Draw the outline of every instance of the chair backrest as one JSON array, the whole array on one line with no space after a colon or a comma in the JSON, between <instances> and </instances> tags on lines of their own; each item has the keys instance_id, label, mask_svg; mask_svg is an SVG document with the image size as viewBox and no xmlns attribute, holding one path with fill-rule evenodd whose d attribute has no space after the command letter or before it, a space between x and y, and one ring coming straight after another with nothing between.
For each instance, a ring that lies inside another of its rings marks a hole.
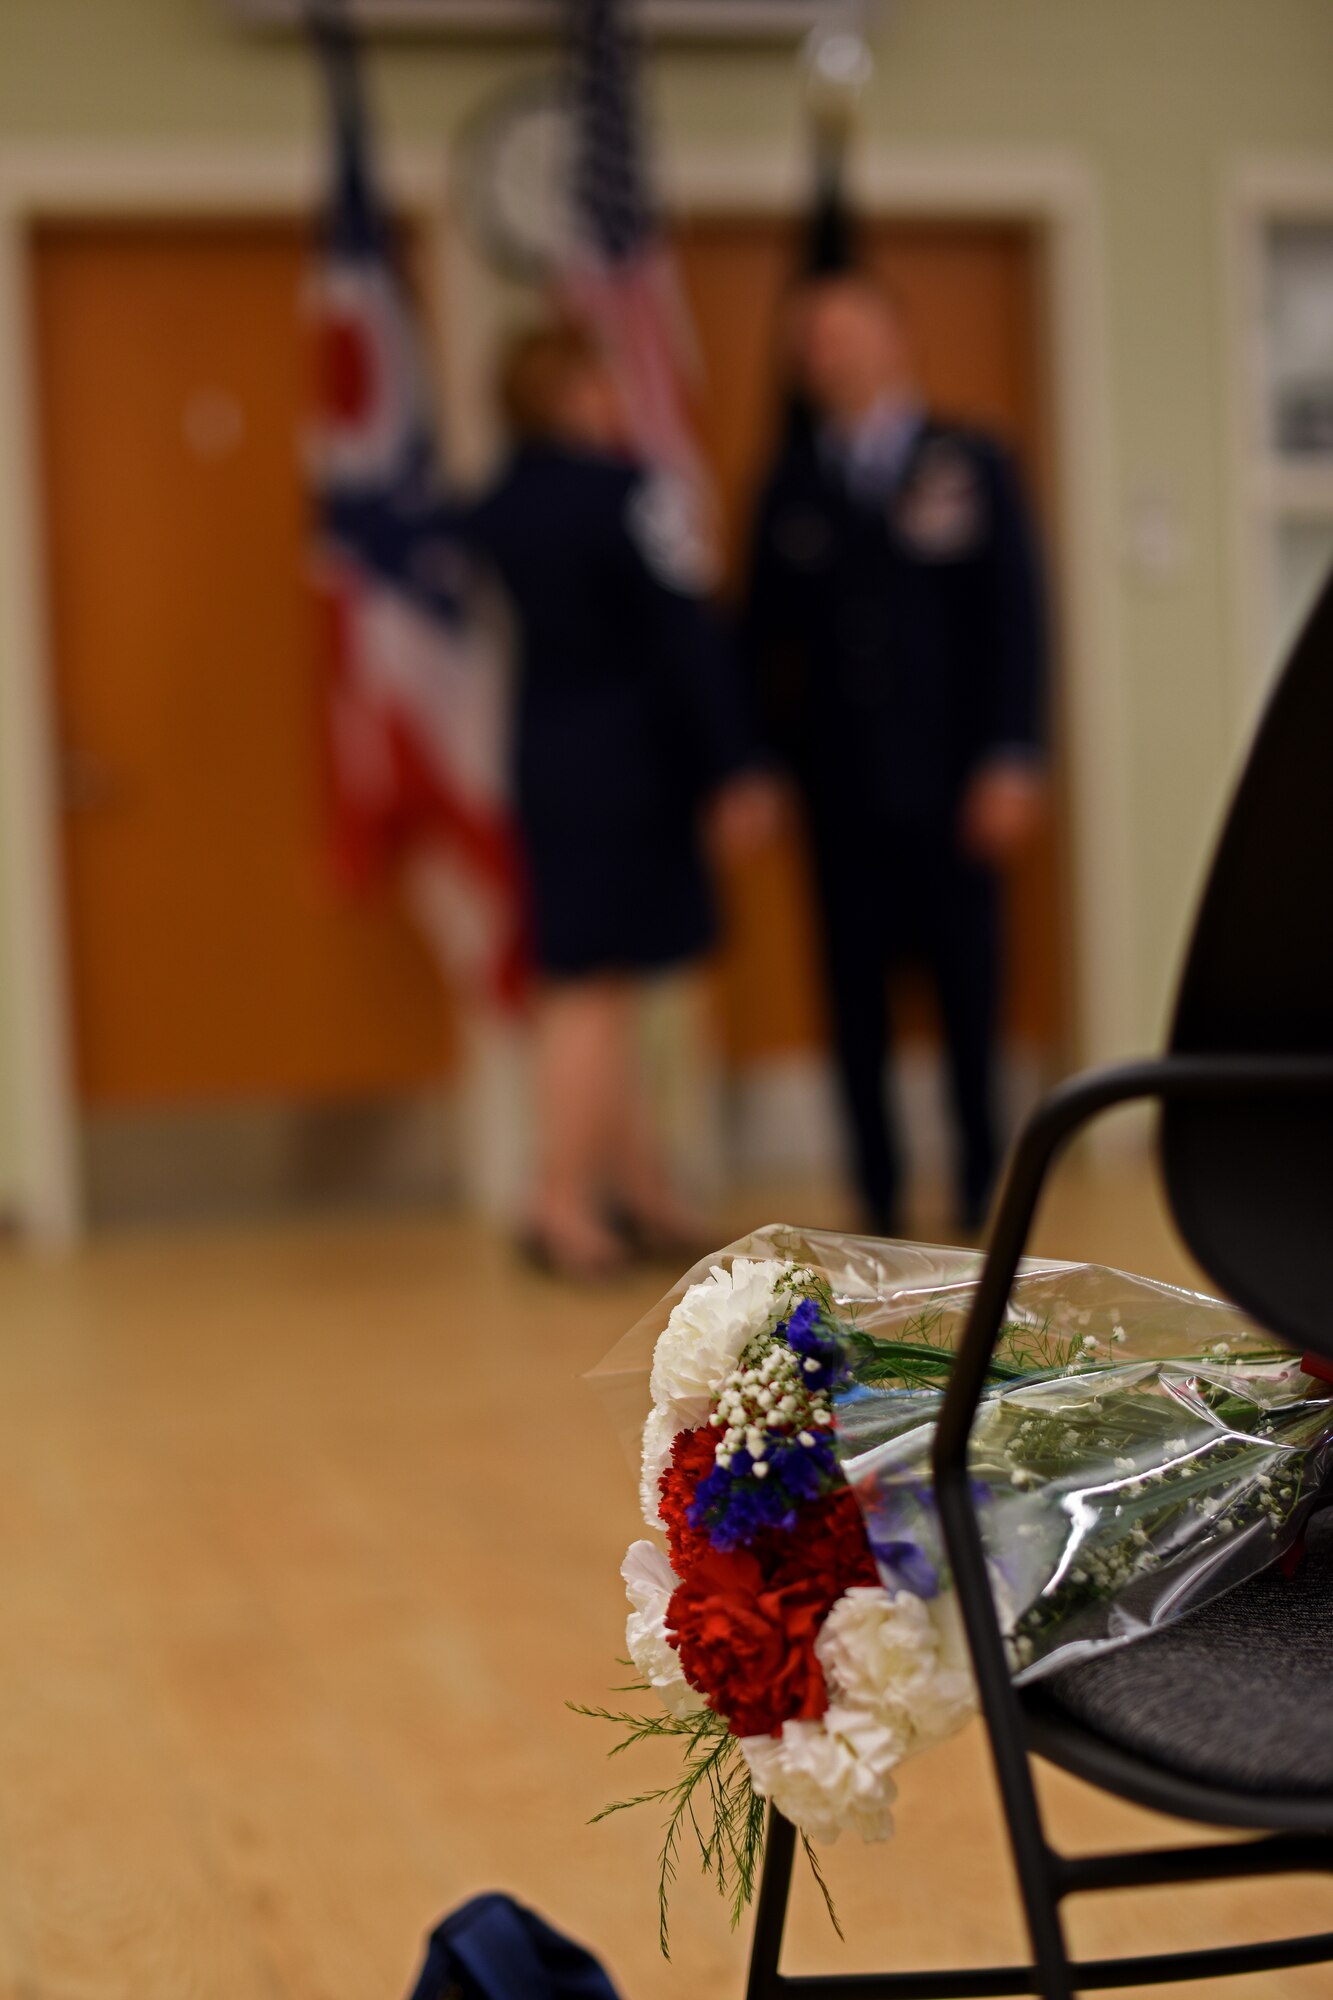
<instances>
[{"instance_id":1,"label":"chair backrest","mask_svg":"<svg viewBox=\"0 0 1333 2000\"><path fill-rule=\"evenodd\" d=\"M1170 1044L1173 1053L1333 1054L1333 579L1330 575L1271 696L1219 842L1185 963ZM1160 1149L1167 1192L1180 1233L1196 1259L1239 1305L1296 1346L1333 1355L1333 1100L1327 1096L1267 1105L1172 1103L1163 1110Z\"/></svg>"}]
</instances>

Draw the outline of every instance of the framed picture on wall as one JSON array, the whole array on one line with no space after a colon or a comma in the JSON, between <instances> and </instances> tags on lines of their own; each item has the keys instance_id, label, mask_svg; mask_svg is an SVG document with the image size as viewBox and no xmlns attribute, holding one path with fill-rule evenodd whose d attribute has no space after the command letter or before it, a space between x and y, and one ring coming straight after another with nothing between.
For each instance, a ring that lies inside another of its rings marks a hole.
<instances>
[{"instance_id":1,"label":"framed picture on wall","mask_svg":"<svg viewBox=\"0 0 1333 2000\"><path fill-rule=\"evenodd\" d=\"M1281 457L1307 461L1316 456L1333 463L1333 220L1306 218L1271 223L1264 247L1263 302L1269 446Z\"/></svg>"},{"instance_id":2,"label":"framed picture on wall","mask_svg":"<svg viewBox=\"0 0 1333 2000\"><path fill-rule=\"evenodd\" d=\"M1234 186L1233 282L1238 518L1237 605L1247 667L1248 700L1257 701L1275 664L1285 655L1333 563L1333 172L1261 162L1240 172Z\"/></svg>"}]
</instances>

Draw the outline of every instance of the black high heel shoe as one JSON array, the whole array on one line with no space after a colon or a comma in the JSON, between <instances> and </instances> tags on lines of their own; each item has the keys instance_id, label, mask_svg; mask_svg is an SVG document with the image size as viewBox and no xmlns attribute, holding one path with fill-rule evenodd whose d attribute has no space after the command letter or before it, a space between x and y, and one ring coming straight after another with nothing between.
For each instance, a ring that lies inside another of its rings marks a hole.
<instances>
[{"instance_id":1,"label":"black high heel shoe","mask_svg":"<svg viewBox=\"0 0 1333 2000\"><path fill-rule=\"evenodd\" d=\"M718 1246L716 1239L658 1224L627 1211L617 1211L613 1218L613 1226L632 1254L641 1262L669 1265L677 1272L687 1269L714 1252Z\"/></svg>"},{"instance_id":2,"label":"black high heel shoe","mask_svg":"<svg viewBox=\"0 0 1333 2000\"><path fill-rule=\"evenodd\" d=\"M566 1283L586 1285L606 1284L624 1277L631 1268L630 1254L594 1259L582 1258L561 1247L551 1233L534 1224L521 1229L515 1239L515 1247L520 1258L531 1270Z\"/></svg>"}]
</instances>

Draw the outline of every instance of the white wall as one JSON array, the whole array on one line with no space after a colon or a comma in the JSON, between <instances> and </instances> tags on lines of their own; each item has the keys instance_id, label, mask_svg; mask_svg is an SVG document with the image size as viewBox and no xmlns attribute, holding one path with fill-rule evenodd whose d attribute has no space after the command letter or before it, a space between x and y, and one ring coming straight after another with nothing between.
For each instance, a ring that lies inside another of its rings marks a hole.
<instances>
[{"instance_id":1,"label":"white wall","mask_svg":"<svg viewBox=\"0 0 1333 2000\"><path fill-rule=\"evenodd\" d=\"M1120 524L1139 494L1162 494L1179 517L1181 560L1173 573L1155 578L1129 564L1114 532L1102 554L1117 605L1129 746L1131 923L1123 944L1132 973L1132 1032L1142 1044L1159 1035L1178 947L1244 724L1235 670L1228 546L1227 368L1222 201L1227 174L1240 157L1298 155L1333 161L1333 6L1319 0L894 0L865 116L875 143L1007 151L1062 148L1094 177L1104 218L1105 304ZM219 0L5 0L0 9L0 148L30 141L315 140L318 108L300 46L238 29ZM660 128L665 144L801 141L790 50L698 46L663 51L656 69ZM544 60L541 50L411 39L377 48L375 78L384 124L401 140L445 141L485 89ZM0 960L0 1204L17 1170L16 1089Z\"/></svg>"}]
</instances>

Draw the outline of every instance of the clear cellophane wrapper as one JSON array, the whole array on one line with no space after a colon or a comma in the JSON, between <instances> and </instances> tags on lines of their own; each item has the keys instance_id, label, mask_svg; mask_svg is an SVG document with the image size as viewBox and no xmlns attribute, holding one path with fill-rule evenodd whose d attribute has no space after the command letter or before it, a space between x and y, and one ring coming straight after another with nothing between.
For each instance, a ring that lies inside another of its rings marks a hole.
<instances>
[{"instance_id":1,"label":"clear cellophane wrapper","mask_svg":"<svg viewBox=\"0 0 1333 2000\"><path fill-rule=\"evenodd\" d=\"M1236 1308L1204 1295L1100 1266L1030 1258L1020 1266L971 1442L970 1471L997 1607L1016 1678L1029 1680L1087 1654L1153 1632L1290 1552L1333 1473L1333 1389ZM712 1268L740 1257L781 1259L813 1272L845 1337L850 1378L834 1396L838 1450L886 1587L932 1596L950 1581L929 1475L934 1424L979 1278L981 1257L971 1251L774 1226L758 1229L696 1265L616 1346L591 1376L637 1466L654 1346L675 1303Z\"/></svg>"}]
</instances>

